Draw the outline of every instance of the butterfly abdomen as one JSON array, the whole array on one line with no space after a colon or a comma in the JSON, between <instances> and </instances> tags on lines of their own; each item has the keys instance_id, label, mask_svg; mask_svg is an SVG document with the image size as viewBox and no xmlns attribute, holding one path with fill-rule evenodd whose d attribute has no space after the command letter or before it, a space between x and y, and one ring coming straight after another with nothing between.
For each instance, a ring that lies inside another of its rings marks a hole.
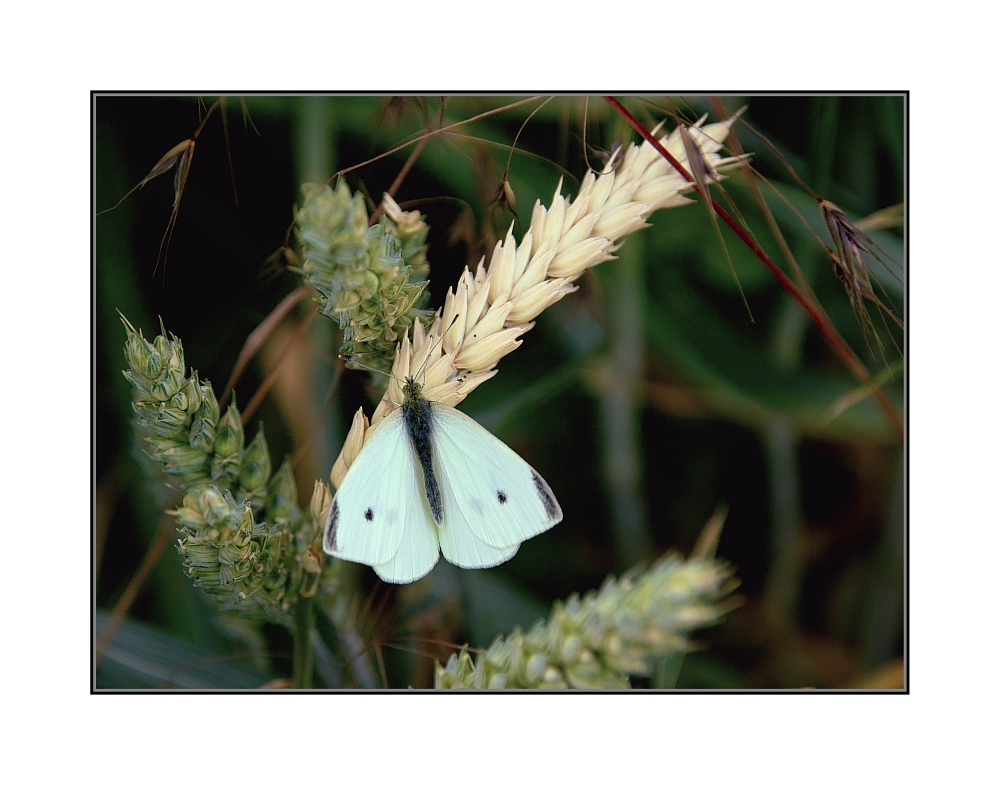
<instances>
[{"instance_id":1,"label":"butterfly abdomen","mask_svg":"<svg viewBox=\"0 0 1000 785\"><path fill-rule=\"evenodd\" d=\"M403 416L410 441L420 464L425 493L432 516L437 525L441 527L443 520L442 496L433 465L433 458L431 442L432 416L430 402L420 394L420 385L409 378L404 388L406 399L402 406Z\"/></svg>"}]
</instances>

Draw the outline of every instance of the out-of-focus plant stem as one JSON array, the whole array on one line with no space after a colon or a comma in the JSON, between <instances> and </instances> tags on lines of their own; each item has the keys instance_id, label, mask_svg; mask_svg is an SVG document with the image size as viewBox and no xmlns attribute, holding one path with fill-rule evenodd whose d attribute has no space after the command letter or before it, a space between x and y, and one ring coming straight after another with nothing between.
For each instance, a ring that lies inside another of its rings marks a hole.
<instances>
[{"instance_id":1,"label":"out-of-focus plant stem","mask_svg":"<svg viewBox=\"0 0 1000 785\"><path fill-rule=\"evenodd\" d=\"M790 417L776 412L770 418L764 438L769 474L769 493L771 504L771 540L772 560L766 592L771 604L787 616L793 616L798 599L803 564L800 551L802 532L799 486L800 480L797 463L798 435Z\"/></svg>"},{"instance_id":2,"label":"out-of-focus plant stem","mask_svg":"<svg viewBox=\"0 0 1000 785\"><path fill-rule=\"evenodd\" d=\"M905 514L906 487L904 479L905 463L900 453L895 474L892 496L886 515L886 524L881 542L875 555L874 563L868 573L872 611L869 618L860 620L864 631L864 645L866 661L871 664L883 663L897 654L896 647L900 634L900 626L903 615L903 589L905 578Z\"/></svg>"},{"instance_id":3,"label":"out-of-focus plant stem","mask_svg":"<svg viewBox=\"0 0 1000 785\"><path fill-rule=\"evenodd\" d=\"M643 335L642 270L643 234L637 233L619 250L617 263L602 268L600 277L608 282L606 308L611 333L608 368L599 394L604 435L604 470L610 498L611 520L619 565L629 565L647 560L652 553L643 504L641 468L640 412L637 406L643 365Z\"/></svg>"},{"instance_id":4,"label":"out-of-focus plant stem","mask_svg":"<svg viewBox=\"0 0 1000 785\"><path fill-rule=\"evenodd\" d=\"M293 135L296 182L326 182L335 168L337 162L335 158L338 138L335 105L327 96L304 96L296 103L295 128Z\"/></svg>"},{"instance_id":5,"label":"out-of-focus plant stem","mask_svg":"<svg viewBox=\"0 0 1000 785\"><path fill-rule=\"evenodd\" d=\"M300 597L296 605L293 635L293 687L297 689L307 689L311 687L311 681L313 666L313 660L311 640L314 623L313 597Z\"/></svg>"},{"instance_id":6,"label":"out-of-focus plant stem","mask_svg":"<svg viewBox=\"0 0 1000 785\"><path fill-rule=\"evenodd\" d=\"M774 412L769 418L764 436L769 474L769 485L772 513L771 538L772 561L766 591L771 606L780 612L784 620L792 620L796 612L805 565L802 549L804 533L798 451L801 435L791 417L784 413ZM785 299L772 340L772 354L776 366L793 371L801 368L809 323L806 311ZM838 114L836 98L820 104L818 124L823 131L813 136L811 150L812 173L818 188L825 189L829 182L833 160L831 139L835 138ZM809 247L798 247L796 253L784 246L789 258L801 277L800 284L810 299L814 298L810 282L816 269L817 254ZM796 257L803 260L801 266L796 263Z\"/></svg>"},{"instance_id":7,"label":"out-of-focus plant stem","mask_svg":"<svg viewBox=\"0 0 1000 785\"><path fill-rule=\"evenodd\" d=\"M325 182L335 168L338 133L334 104L323 96L304 97L299 107L293 138L297 182ZM296 607L293 634L293 688L306 689L312 687L313 659L312 642L316 611L314 598L299 596ZM302 432L298 433L297 448L306 450L307 458L299 467L298 485L305 486L314 477L326 473L321 464L332 463L333 444L339 441L339 418L333 417L328 408L327 415L318 424L319 439L308 438L309 447L305 446ZM307 334L306 340L318 346L335 346L340 342L329 320L313 319L313 310L296 332ZM322 406L321 390L329 389L333 369L316 362L306 383L313 394L311 410L306 419L311 422L318 420L315 410ZM294 415L286 421L296 422ZM285 400L289 396L278 396Z\"/></svg>"},{"instance_id":8,"label":"out-of-focus plant stem","mask_svg":"<svg viewBox=\"0 0 1000 785\"><path fill-rule=\"evenodd\" d=\"M340 131L334 103L324 96L313 96L305 99L297 115L293 137L295 141L294 153L297 182L328 182L338 163L337 153ZM295 465L300 486L304 487L316 477L326 475L336 456L337 445L342 443L344 436L340 415L340 396L335 392L328 402L329 392L339 371L325 363L313 363L308 383L315 398L316 406L322 413L311 419L316 421L307 444L297 440ZM310 326L307 339L314 346L330 348L330 353L336 355L334 347L339 346L341 338L332 321L327 319L315 319Z\"/></svg>"},{"instance_id":9,"label":"out-of-focus plant stem","mask_svg":"<svg viewBox=\"0 0 1000 785\"><path fill-rule=\"evenodd\" d=\"M771 509L771 546L772 560L765 593L772 607L778 609L785 618L791 618L798 602L803 567L801 548L803 537L801 494L801 481L798 465L798 448L801 435L792 418L784 413L775 410L769 416L762 434L767 460ZM776 366L791 371L801 366L803 348L809 322L805 312L786 299L778 319L772 341L772 356ZM806 282L814 265L810 264L814 257L807 255L800 268Z\"/></svg>"}]
</instances>

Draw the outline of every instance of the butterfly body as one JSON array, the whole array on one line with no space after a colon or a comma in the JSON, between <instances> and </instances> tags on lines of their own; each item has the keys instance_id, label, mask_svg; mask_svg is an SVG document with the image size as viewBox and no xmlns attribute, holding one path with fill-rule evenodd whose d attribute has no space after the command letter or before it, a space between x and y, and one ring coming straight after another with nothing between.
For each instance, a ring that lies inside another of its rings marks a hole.
<instances>
[{"instance_id":1,"label":"butterfly body","mask_svg":"<svg viewBox=\"0 0 1000 785\"><path fill-rule=\"evenodd\" d=\"M420 385L408 377L403 388L405 402L378 425L346 475L331 506L324 535L324 551L340 558L371 565L384 581L408 583L430 572L442 551L448 561L465 568L492 567L513 557L521 542L550 528L562 519L562 512L549 486L520 456L466 415L454 409L423 398Z\"/></svg>"},{"instance_id":2,"label":"butterfly body","mask_svg":"<svg viewBox=\"0 0 1000 785\"><path fill-rule=\"evenodd\" d=\"M426 497L434 522L440 526L443 520L441 494L433 464L433 451L430 438L433 415L430 402L421 395L420 387L411 377L404 386L403 391L406 399L401 408L403 417L411 444L420 464Z\"/></svg>"}]
</instances>

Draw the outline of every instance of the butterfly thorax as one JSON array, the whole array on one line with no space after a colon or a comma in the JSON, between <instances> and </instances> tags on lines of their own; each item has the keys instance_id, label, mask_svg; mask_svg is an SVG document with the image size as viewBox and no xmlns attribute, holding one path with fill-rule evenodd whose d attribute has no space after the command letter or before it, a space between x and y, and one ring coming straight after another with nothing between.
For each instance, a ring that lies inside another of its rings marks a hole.
<instances>
[{"instance_id":1,"label":"butterfly thorax","mask_svg":"<svg viewBox=\"0 0 1000 785\"><path fill-rule=\"evenodd\" d=\"M443 511L441 494L434 468L431 437L432 423L431 403L422 394L422 385L416 382L413 377L407 377L402 390L405 397L402 407L402 411L409 439L420 464L425 493L434 521L441 526L443 519Z\"/></svg>"},{"instance_id":2,"label":"butterfly thorax","mask_svg":"<svg viewBox=\"0 0 1000 785\"><path fill-rule=\"evenodd\" d=\"M422 391L423 385L416 381L415 377L411 376L407 376L402 387L402 392L406 400L409 401L413 399L423 399Z\"/></svg>"}]
</instances>

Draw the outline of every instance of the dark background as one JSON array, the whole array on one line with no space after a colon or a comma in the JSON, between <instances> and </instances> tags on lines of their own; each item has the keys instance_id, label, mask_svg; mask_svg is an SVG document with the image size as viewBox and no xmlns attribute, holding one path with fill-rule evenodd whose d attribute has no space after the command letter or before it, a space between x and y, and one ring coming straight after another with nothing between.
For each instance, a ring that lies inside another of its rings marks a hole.
<instances>
[{"instance_id":1,"label":"dark background","mask_svg":"<svg viewBox=\"0 0 1000 785\"><path fill-rule=\"evenodd\" d=\"M718 554L736 565L743 604L718 627L696 635L704 650L683 659L677 687L762 688L871 686L897 667L903 652L904 464L899 439L870 397L831 420L830 406L857 385L788 294L725 226L719 231L739 278L739 288L705 206L696 203L652 214L651 227L626 238L618 257L583 276L578 291L541 315L522 347L499 363L500 372L462 406L507 442L547 478L566 513L560 526L524 544L515 559L490 571L463 571L441 562L429 578L401 590L380 586L366 567L350 572L359 599L351 612L365 649L382 648L390 687L430 686L431 662L450 651L432 639L480 645L546 614L553 600L598 587L603 579L674 548L687 553L718 504L729 506ZM172 173L157 178L96 220L96 601L99 625L133 580L171 498L155 468L142 456L132 424L117 308L149 338L158 332L158 319L183 340L187 364L221 391L247 336L299 280L268 258L285 243L302 181L319 181L391 149L439 118L440 97L233 97L204 124L166 254L160 252L173 201ZM829 245L815 203L788 172L782 157L809 187L857 219L904 201L905 103L901 96L781 96L724 96L768 141L737 125L740 142L775 188L761 186L788 243L835 326L875 374L891 365L898 372L884 390L902 412L901 336L869 309L885 349L884 356L864 333L816 235ZM170 548L145 580L98 672L98 687L255 686L290 673L290 640L285 630L220 614L182 574L178 555ZM464 266L488 254L514 217L492 201L508 161L509 147L538 100L464 125L430 140L394 198L405 208L423 211L430 225L431 307L438 308ZM324 408L338 342L331 326L314 324L303 349L283 365L283 381L247 425L248 436L263 422L276 467L284 454L295 455L302 507L316 478L326 480L354 411L369 402L364 375L347 373ZM564 95L545 105L523 128L508 172L517 207L516 237L526 230L536 198L548 206L561 175L563 195L573 196L588 163L600 170L600 151L636 136L602 98ZM192 135L214 97L95 97L95 209L111 208L175 144ZM648 127L714 111L707 97L630 96L622 102ZM734 170L722 185L729 201L772 257L788 269L742 174ZM345 174L346 183L377 201L399 173L412 147ZM455 96L445 103L444 126L514 102L522 97ZM288 338L278 335L236 385L237 400L249 401ZM890 227L871 233L902 279L902 229ZM898 316L903 316L902 286L870 259ZM618 395L613 379L625 379L635 399Z\"/></svg>"}]
</instances>

